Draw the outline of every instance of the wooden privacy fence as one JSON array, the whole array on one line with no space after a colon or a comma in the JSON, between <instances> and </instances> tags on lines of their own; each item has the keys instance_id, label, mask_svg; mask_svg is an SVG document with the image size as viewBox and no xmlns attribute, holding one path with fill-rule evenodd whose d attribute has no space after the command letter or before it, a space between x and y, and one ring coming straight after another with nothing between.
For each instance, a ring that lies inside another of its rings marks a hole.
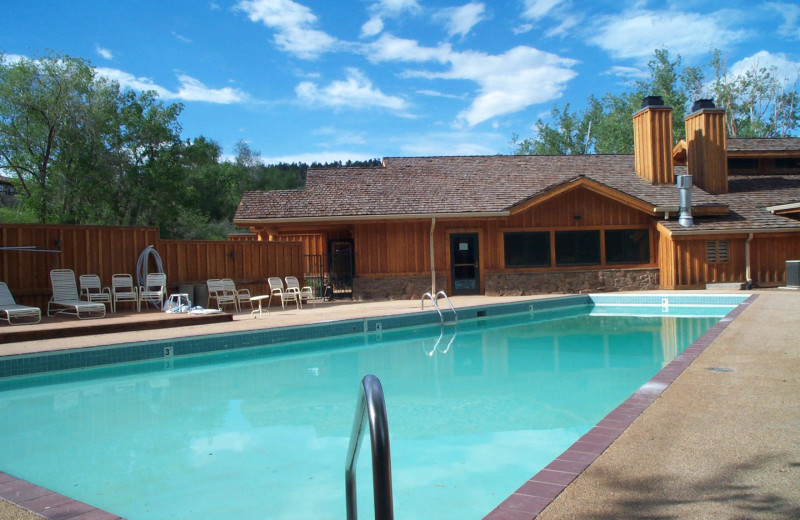
<instances>
[{"instance_id":1,"label":"wooden privacy fence","mask_svg":"<svg viewBox=\"0 0 800 520\"><path fill-rule=\"evenodd\" d=\"M302 245L298 242L211 241L201 240L162 240L156 227L77 226L33 224L0 224L0 279L8 284L18 303L45 308L51 295L49 271L56 268L71 268L77 277L82 274L97 274L105 285L110 285L114 273L129 273L136 279L137 262L143 250L152 245L160 256L170 292L185 291L190 286L197 288L204 295L205 280L212 278L232 278L239 288L248 288L253 295L268 293L267 278L271 276L296 276L302 280L303 272L303 258ZM156 271L152 254L149 259L148 272ZM205 296L198 296L196 304L206 306Z\"/></svg>"}]
</instances>

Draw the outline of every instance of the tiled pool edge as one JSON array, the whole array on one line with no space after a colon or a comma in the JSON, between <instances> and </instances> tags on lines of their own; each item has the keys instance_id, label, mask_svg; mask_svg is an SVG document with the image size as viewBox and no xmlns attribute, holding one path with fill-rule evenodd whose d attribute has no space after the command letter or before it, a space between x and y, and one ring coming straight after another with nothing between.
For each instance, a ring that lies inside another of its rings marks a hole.
<instances>
[{"instance_id":1,"label":"tiled pool edge","mask_svg":"<svg viewBox=\"0 0 800 520\"><path fill-rule=\"evenodd\" d=\"M83 369L123 363L167 359L166 350L174 357L238 350L252 347L276 345L285 343L364 333L381 332L403 328L439 324L439 315L430 307L423 311L406 314L360 318L296 326L287 326L229 333L207 334L207 335L50 351L41 353L0 356L0 379L21 376L28 376L57 371ZM588 295L567 296L483 306L457 308L457 315L461 320L547 310L592 303ZM448 320L451 310L442 308L443 317Z\"/></svg>"},{"instance_id":2,"label":"tiled pool edge","mask_svg":"<svg viewBox=\"0 0 800 520\"><path fill-rule=\"evenodd\" d=\"M4 473L0 472L0 498L26 510L52 520L125 520L118 516L36 485Z\"/></svg>"},{"instance_id":3,"label":"tiled pool edge","mask_svg":"<svg viewBox=\"0 0 800 520\"><path fill-rule=\"evenodd\" d=\"M560 493L598 458L677 378L727 327L735 318L757 299L758 295L751 295L699 338L620 405L612 411L552 462L536 474L486 516L482 520L531 520L536 518Z\"/></svg>"}]
</instances>

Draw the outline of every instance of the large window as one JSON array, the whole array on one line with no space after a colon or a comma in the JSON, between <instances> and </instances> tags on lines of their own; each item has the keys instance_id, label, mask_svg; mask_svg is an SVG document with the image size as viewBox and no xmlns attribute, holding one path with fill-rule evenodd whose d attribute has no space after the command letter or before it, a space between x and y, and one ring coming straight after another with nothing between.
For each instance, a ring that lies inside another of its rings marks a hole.
<instances>
[{"instance_id":1,"label":"large window","mask_svg":"<svg viewBox=\"0 0 800 520\"><path fill-rule=\"evenodd\" d=\"M650 263L650 237L649 230L645 229L627 229L625 230L609 230L605 231L605 242L606 264L646 264Z\"/></svg>"},{"instance_id":2,"label":"large window","mask_svg":"<svg viewBox=\"0 0 800 520\"><path fill-rule=\"evenodd\" d=\"M556 259L556 266L562 266L599 265L601 260L600 241L600 230L593 230L591 231L560 231L555 233Z\"/></svg>"},{"instance_id":3,"label":"large window","mask_svg":"<svg viewBox=\"0 0 800 520\"><path fill-rule=\"evenodd\" d=\"M550 254L550 232L508 232L504 234L504 242L505 264L506 268L525 267L539 267L551 265Z\"/></svg>"}]
</instances>

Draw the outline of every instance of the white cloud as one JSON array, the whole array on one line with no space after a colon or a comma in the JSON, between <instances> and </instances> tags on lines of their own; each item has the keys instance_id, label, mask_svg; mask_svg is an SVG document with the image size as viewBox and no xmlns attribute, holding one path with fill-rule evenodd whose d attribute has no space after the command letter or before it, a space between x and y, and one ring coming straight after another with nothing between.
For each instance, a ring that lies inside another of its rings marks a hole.
<instances>
[{"instance_id":1,"label":"white cloud","mask_svg":"<svg viewBox=\"0 0 800 520\"><path fill-rule=\"evenodd\" d=\"M172 97L172 93L167 89L156 84L150 78L142 77L137 77L129 73L116 69L97 67L96 70L97 75L118 82L122 88L127 88L138 91L144 91L151 90L156 92L161 98L168 98Z\"/></svg>"},{"instance_id":2,"label":"white cloud","mask_svg":"<svg viewBox=\"0 0 800 520\"><path fill-rule=\"evenodd\" d=\"M742 75L751 70L764 68L770 71L774 66L776 78L780 81L784 82L791 86L800 78L800 62L791 61L784 53L771 53L767 51L760 51L755 54L737 62L729 68L729 74L734 75Z\"/></svg>"},{"instance_id":3,"label":"white cloud","mask_svg":"<svg viewBox=\"0 0 800 520\"><path fill-rule=\"evenodd\" d=\"M103 48L96 44L95 49L98 55L107 60L113 60L113 54L111 50L104 48Z\"/></svg>"},{"instance_id":4,"label":"white cloud","mask_svg":"<svg viewBox=\"0 0 800 520\"><path fill-rule=\"evenodd\" d=\"M220 104L227 104L240 103L248 100L249 96L241 90L228 87L220 89L211 89L198 80L190 76L182 74L177 76L180 85L176 93L153 82L151 78L137 77L129 73L114 69L97 67L96 71L98 75L118 82L122 88L128 88L139 91L151 90L156 92L160 98L167 100L199 101Z\"/></svg>"},{"instance_id":5,"label":"white cloud","mask_svg":"<svg viewBox=\"0 0 800 520\"><path fill-rule=\"evenodd\" d=\"M778 34L789 39L800 40L800 5L778 2L769 2L764 4L765 7L775 11L783 17L784 21L777 29Z\"/></svg>"},{"instance_id":6,"label":"white cloud","mask_svg":"<svg viewBox=\"0 0 800 520\"><path fill-rule=\"evenodd\" d=\"M535 21L542 19L554 10L564 0L525 0L524 5L524 9L522 15L524 18Z\"/></svg>"},{"instance_id":7,"label":"white cloud","mask_svg":"<svg viewBox=\"0 0 800 520\"><path fill-rule=\"evenodd\" d=\"M383 34L379 39L371 43L364 48L368 59L373 62L393 61L412 62L421 62L436 61L444 63L448 58L451 52L450 46L445 44L435 47L422 47L416 40L402 39L389 34Z\"/></svg>"},{"instance_id":8,"label":"white cloud","mask_svg":"<svg viewBox=\"0 0 800 520\"><path fill-rule=\"evenodd\" d=\"M372 82L357 69L349 68L347 72L347 79L342 81L334 81L327 86L321 87L310 81L301 82L294 90L301 101L311 105L319 105L337 108L349 108L360 109L374 107L384 108L396 111L404 111L408 106L406 101L399 97L386 95L373 86Z\"/></svg>"},{"instance_id":9,"label":"white cloud","mask_svg":"<svg viewBox=\"0 0 800 520\"><path fill-rule=\"evenodd\" d=\"M420 12L421 8L417 0L379 0L370 6L372 10L389 15L397 15L406 11L413 13Z\"/></svg>"},{"instance_id":10,"label":"white cloud","mask_svg":"<svg viewBox=\"0 0 800 520\"><path fill-rule=\"evenodd\" d=\"M485 5L482 3L476 3L472 2L459 7L445 8L437 12L434 18L444 20L447 32L449 37L458 36L463 37L467 35L473 27L485 19Z\"/></svg>"},{"instance_id":11,"label":"white cloud","mask_svg":"<svg viewBox=\"0 0 800 520\"><path fill-rule=\"evenodd\" d=\"M463 95L449 94L438 91L433 90L423 89L424 90L419 90L415 93L422 95L433 97L447 98L452 99L463 99L466 97Z\"/></svg>"},{"instance_id":12,"label":"white cloud","mask_svg":"<svg viewBox=\"0 0 800 520\"><path fill-rule=\"evenodd\" d=\"M688 57L706 54L710 48L724 48L743 39L747 35L745 30L728 28L732 15L728 12L720 12L703 14L672 11L638 11L603 17L598 20L597 29L589 42L609 52L616 58L629 58L642 59L650 57L654 49L666 47L673 53Z\"/></svg>"},{"instance_id":13,"label":"white cloud","mask_svg":"<svg viewBox=\"0 0 800 520\"><path fill-rule=\"evenodd\" d=\"M241 90L229 87L218 89L213 89L208 87L198 80L187 75L179 75L178 79L181 85L177 92L174 95L175 98L187 101L197 101L221 104L229 104L244 102L248 97Z\"/></svg>"},{"instance_id":14,"label":"white cloud","mask_svg":"<svg viewBox=\"0 0 800 520\"><path fill-rule=\"evenodd\" d=\"M313 28L318 19L308 7L289 0L241 0L234 8L245 12L251 21L260 22L275 31L274 40L278 47L303 59L314 59L324 52L332 50L338 44L338 40L322 31Z\"/></svg>"},{"instance_id":15,"label":"white cloud","mask_svg":"<svg viewBox=\"0 0 800 520\"><path fill-rule=\"evenodd\" d=\"M172 35L178 40L185 43L192 43L193 41L189 38L182 35L174 31L172 31Z\"/></svg>"},{"instance_id":16,"label":"white cloud","mask_svg":"<svg viewBox=\"0 0 800 520\"><path fill-rule=\"evenodd\" d=\"M534 104L547 102L560 97L567 83L577 75L572 68L578 62L529 47L519 46L501 55L489 55L477 52L453 53L448 57L452 68L445 72L431 72L423 71L407 72L409 76L425 77L431 79L451 79L470 80L479 84L479 93L468 108L459 113L457 118L459 123L473 126L497 116L513 113Z\"/></svg>"},{"instance_id":17,"label":"white cloud","mask_svg":"<svg viewBox=\"0 0 800 520\"><path fill-rule=\"evenodd\" d=\"M383 29L384 25L382 18L379 16L373 16L366 22L362 25L361 32L361 37L370 37L375 36L381 33Z\"/></svg>"}]
</instances>

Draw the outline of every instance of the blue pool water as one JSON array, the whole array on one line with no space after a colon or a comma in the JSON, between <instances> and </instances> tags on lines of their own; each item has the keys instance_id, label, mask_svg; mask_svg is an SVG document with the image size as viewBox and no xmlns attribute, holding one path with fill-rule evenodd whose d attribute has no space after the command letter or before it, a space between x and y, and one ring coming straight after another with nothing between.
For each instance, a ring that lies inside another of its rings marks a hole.
<instances>
[{"instance_id":1,"label":"blue pool water","mask_svg":"<svg viewBox=\"0 0 800 520\"><path fill-rule=\"evenodd\" d=\"M588 305L555 310L460 322L457 327L428 326L269 347L0 380L0 470L132 520L169 519L344 519L344 464L359 382L366 373L378 375L385 391L391 438L395 514L397 518L465 519L482 517L589 429L715 323L731 307L715 309L711 317L676 317L677 309L654 316L612 316ZM372 518L369 446L367 442L358 463L359 517Z\"/></svg>"}]
</instances>

